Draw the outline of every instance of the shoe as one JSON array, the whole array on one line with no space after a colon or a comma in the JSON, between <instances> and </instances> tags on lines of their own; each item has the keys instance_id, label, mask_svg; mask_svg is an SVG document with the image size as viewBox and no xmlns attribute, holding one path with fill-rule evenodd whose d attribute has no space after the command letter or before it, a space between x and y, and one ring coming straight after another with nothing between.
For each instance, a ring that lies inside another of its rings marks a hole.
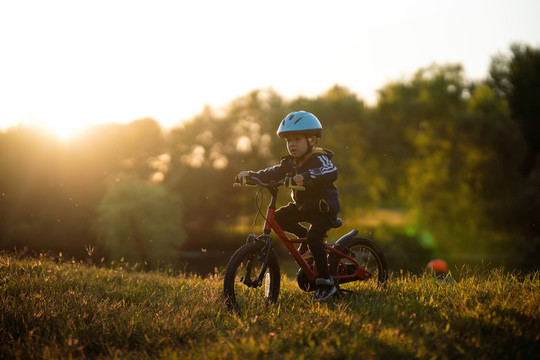
<instances>
[{"instance_id":1,"label":"shoe","mask_svg":"<svg viewBox=\"0 0 540 360\"><path fill-rule=\"evenodd\" d=\"M337 292L337 289L332 278L329 279L325 278L317 278L316 281L317 289L313 298L313 302L322 302L327 300Z\"/></svg>"}]
</instances>

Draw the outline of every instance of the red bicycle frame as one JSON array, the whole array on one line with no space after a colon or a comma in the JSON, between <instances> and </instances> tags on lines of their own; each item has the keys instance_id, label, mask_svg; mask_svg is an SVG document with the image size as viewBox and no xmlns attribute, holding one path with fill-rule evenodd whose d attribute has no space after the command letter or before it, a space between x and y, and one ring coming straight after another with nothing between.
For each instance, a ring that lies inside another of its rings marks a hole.
<instances>
[{"instance_id":1,"label":"red bicycle frame","mask_svg":"<svg viewBox=\"0 0 540 360\"><path fill-rule=\"evenodd\" d=\"M316 266L310 267L302 255L298 251L294 245L300 243L304 243L308 240L305 238L289 238L276 221L274 217L276 209L276 201L278 190L277 186L270 187L267 187L272 196L270 203L268 206L263 230L264 234L269 235L273 230L280 239L283 244L300 267L302 268L310 282L314 283L317 276ZM352 274L339 274L339 272L332 277L341 283L345 283L351 281L370 279L372 274L360 267L355 258L338 250L333 246L325 243L325 247L328 254L335 253L339 256L341 264L342 259L346 259L352 262L355 266L355 272Z\"/></svg>"}]
</instances>

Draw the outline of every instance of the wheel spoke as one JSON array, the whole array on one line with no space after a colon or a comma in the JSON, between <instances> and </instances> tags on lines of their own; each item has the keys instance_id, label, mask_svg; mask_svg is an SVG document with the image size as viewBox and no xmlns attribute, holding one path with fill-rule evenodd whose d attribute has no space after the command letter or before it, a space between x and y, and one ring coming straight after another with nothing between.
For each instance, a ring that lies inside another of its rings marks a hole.
<instances>
[{"instance_id":1,"label":"wheel spoke","mask_svg":"<svg viewBox=\"0 0 540 360\"><path fill-rule=\"evenodd\" d=\"M385 282L387 277L387 268L386 261L382 252L375 243L368 239L362 238L352 238L340 244L348 249L360 267L371 275L364 280L345 283L339 284L349 288L368 286L376 287ZM336 275L351 275L355 273L356 269L355 265L351 260L344 258L340 258L334 256L329 259L331 268L337 270ZM331 263L339 265L332 265Z\"/></svg>"}]
</instances>

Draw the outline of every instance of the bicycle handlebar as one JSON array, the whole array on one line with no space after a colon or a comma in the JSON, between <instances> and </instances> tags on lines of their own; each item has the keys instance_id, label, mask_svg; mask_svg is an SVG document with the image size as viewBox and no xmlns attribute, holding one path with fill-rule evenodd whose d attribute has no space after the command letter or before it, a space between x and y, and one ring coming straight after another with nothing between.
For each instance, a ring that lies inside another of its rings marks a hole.
<instances>
[{"instance_id":1,"label":"bicycle handlebar","mask_svg":"<svg viewBox=\"0 0 540 360\"><path fill-rule=\"evenodd\" d=\"M257 185L263 187L273 187L283 185L287 188L294 190L305 191L305 186L292 185L292 178L288 177L278 181L270 183L264 183L259 179L255 177L242 177L240 182L233 183L233 187L240 187L246 185Z\"/></svg>"}]
</instances>

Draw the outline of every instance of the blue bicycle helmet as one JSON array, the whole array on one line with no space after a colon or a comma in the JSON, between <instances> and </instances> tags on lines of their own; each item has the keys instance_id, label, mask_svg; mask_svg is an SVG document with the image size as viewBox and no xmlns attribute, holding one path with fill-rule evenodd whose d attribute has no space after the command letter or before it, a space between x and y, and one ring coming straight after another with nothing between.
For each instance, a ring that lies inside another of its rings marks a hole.
<instances>
[{"instance_id":1,"label":"blue bicycle helmet","mask_svg":"<svg viewBox=\"0 0 540 360\"><path fill-rule=\"evenodd\" d=\"M277 135L281 138L290 133L299 133L303 134L307 136L315 136L321 139L322 133L322 126L319 120L311 113L304 111L297 111L289 114L282 120L277 131Z\"/></svg>"}]
</instances>

